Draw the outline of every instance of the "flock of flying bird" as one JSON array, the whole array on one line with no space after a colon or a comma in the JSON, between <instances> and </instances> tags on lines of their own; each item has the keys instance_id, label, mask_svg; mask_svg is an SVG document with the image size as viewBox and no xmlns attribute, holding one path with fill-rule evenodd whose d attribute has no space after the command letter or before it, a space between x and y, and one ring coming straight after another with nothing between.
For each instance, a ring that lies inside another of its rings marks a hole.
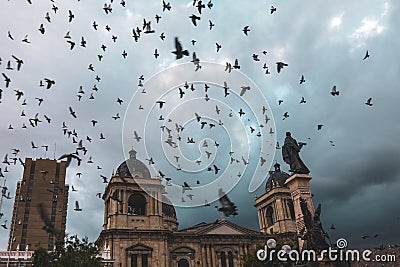
<instances>
[{"instance_id":1,"label":"flock of flying bird","mask_svg":"<svg viewBox=\"0 0 400 267\"><path fill-rule=\"evenodd\" d=\"M5 82L0 90L0 104L8 100L3 98L3 90L13 90L17 101L23 107L28 105L26 92L22 89L13 88L13 72L23 71L24 60L17 55L12 54L8 59L0 59L0 65L6 66L1 72ZM63 122L61 128L63 134L75 147L74 151L60 156L57 160L66 160L68 167L72 161L76 159L77 166L81 166L88 151L86 144L91 143L95 138L88 135L82 137L77 129L67 126L67 122ZM37 112L28 116L23 109L19 111L20 116L27 119L20 125L23 129L39 127L45 123L53 123L50 115ZM13 150L5 154L0 171L0 178L5 178L4 174L9 172L9 167L18 163L24 165L19 148L14 148ZM132 38L134 42L139 42L144 35L153 34L157 32L151 19L144 18L142 26L132 27ZM211 10L214 5L211 0L206 3L200 0L194 0L193 5L196 11L188 18L195 28L201 19L205 9ZM218 194L222 207L214 206L227 216L237 216L237 207L226 195L223 189L219 189ZM80 46L83 50L87 45L87 39L83 36L77 39L72 38L73 34L69 30L64 36L67 51L76 49ZM51 10L44 14L45 21L39 24L38 30L41 35L46 35L46 25L53 22L53 17L59 15L59 7L51 0ZM101 78L96 74L96 82L89 93L84 90L83 86L79 87L76 95L77 101L81 101L86 94L89 100L94 100ZM184 48L178 37L174 37L174 50L170 52L175 55L176 60L191 56L189 50ZM42 204L38 208L45 225L43 229L50 233L58 234L57 230L51 224L46 210ZM40 88L50 90L56 86L56 81L49 77L44 77L38 83ZM234 62L226 62L225 71L229 73L240 68L239 60L235 58ZM117 4L112 1L104 4L103 10L106 15L111 15ZM194 113L195 117L202 129L208 124L210 129L217 125L201 120L201 115ZM193 84L185 84L184 89L179 88L177 97L182 98L186 94L185 90L194 90ZM200 58L193 52L191 58L197 72L201 67ZM101 62L108 47L102 43L96 59ZM2 198L11 199L10 192L4 182L2 186ZM287 63L279 61L276 65L276 72L279 73L288 67ZM170 12L172 8L171 3L162 0L162 12ZM47 153L50 145L36 145L34 141L30 141L32 149L42 148ZM69 115L73 120L78 118L78 114L72 105L68 109ZM68 10L67 21L71 24L75 19L75 14L73 10ZM138 82L138 86L142 93L146 93L143 85L145 76L141 75ZM221 171L219 167L214 164L206 170L213 172L217 175ZM242 30L245 37L252 33L249 25L245 25ZM339 97L339 91L334 84L330 92L333 97ZM34 45L26 34L20 41L28 45ZM46 99L42 97L35 97L38 109ZM165 142L172 147L177 146L177 141L168 138ZM6 37L11 41L18 41L9 29ZM240 93L240 97L250 90L250 86L242 86ZM142 138L136 130L133 134L133 140L140 142ZM185 181L182 186L183 194L192 187ZM265 74L272 74L269 66L264 62L263 67ZM88 63L88 71L96 73L94 63ZM95 32L101 26L94 20L91 26ZM166 177L160 170L158 175L169 183L172 179ZM115 101L121 107L125 101L118 96ZM94 119L87 123L92 127L96 127L98 120ZM154 18L157 25L163 17L156 13ZM232 156L233 152L229 152L231 163L241 161ZM255 61L261 61L259 54L253 54L251 58ZM102 132L98 132L98 140L106 140L105 136ZM86 164L94 164L92 156L87 156ZM13 131L17 125L9 122L8 130ZM210 31L217 25L209 19L209 27ZM223 48L219 42L215 43L217 53ZM153 54L156 59L160 57L159 51L156 47ZM229 93L228 86L225 82L224 87L225 98ZM176 124L177 133L183 132L183 126ZM166 37L165 32L161 32L159 36L162 43ZM106 176L100 175L102 183L109 183ZM82 211L77 200L75 202L75 211ZM299 85L306 82L305 75L301 75ZM119 112L111 117L115 120L121 119ZM123 50L121 55L125 60L128 56L127 51ZM159 100L156 104L162 109L165 102ZM277 12L277 8L271 5L270 14ZM369 106L373 105L371 97L364 103ZM289 112L284 112L283 120L289 119ZM187 136L187 143L195 143L194 139ZM160 130L167 131L170 137L170 129L165 126ZM120 4L122 8L126 8L126 2L121 0ZM112 41L117 42L118 36L112 34ZM149 165L155 164L153 158L148 158ZM370 56L367 50L363 60L367 60ZM302 97L299 104L306 104L306 99ZM243 156L242 161L245 166L249 162ZM317 130L321 130L324 124L317 124ZM105 25L106 31L111 32L111 26ZM193 39L190 44L195 47L197 41ZM238 116L244 115L244 111L240 109ZM80 178L83 173L77 172L76 177ZM186 193L187 198L192 199L193 195ZM6 229L7 219L1 226ZM283 99L279 99L278 105L283 104ZM218 115L220 111L216 105L215 110ZM265 159L261 156L261 164L265 163ZM96 170L102 170L101 166L97 165ZM4 216L0 209L0 220ZM101 198L101 193L97 193L96 197ZM262 55L267 55L267 51L262 51ZM265 113L266 109L264 106L261 112ZM210 206L206 199L205 206ZM206 93L207 91L207 84L204 84ZM279 142L275 148L280 149ZM252 127L251 134L256 130ZM76 191L73 185L71 191ZM221 119L218 124L223 124ZM269 133L273 133L272 127ZM205 142L202 146L208 146ZM28 0L29 5L33 3ZM269 122L267 117L265 123ZM329 142L334 146L333 141ZM215 142L217 148L219 144ZM139 110L144 108L140 106Z\"/></svg>"}]
</instances>

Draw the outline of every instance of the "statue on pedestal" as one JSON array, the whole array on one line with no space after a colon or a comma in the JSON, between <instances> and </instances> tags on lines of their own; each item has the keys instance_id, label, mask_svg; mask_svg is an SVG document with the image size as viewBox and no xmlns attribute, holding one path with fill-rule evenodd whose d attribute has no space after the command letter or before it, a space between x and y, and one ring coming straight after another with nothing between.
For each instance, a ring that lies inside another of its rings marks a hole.
<instances>
[{"instance_id":1,"label":"statue on pedestal","mask_svg":"<svg viewBox=\"0 0 400 267\"><path fill-rule=\"evenodd\" d=\"M283 147L282 148L282 153L283 159L286 163L290 165L290 169L289 171L293 173L304 174L309 174L310 172L309 170L300 158L299 153L302 147L305 143L297 143L297 141L292 137L290 132L286 132L286 136Z\"/></svg>"}]
</instances>

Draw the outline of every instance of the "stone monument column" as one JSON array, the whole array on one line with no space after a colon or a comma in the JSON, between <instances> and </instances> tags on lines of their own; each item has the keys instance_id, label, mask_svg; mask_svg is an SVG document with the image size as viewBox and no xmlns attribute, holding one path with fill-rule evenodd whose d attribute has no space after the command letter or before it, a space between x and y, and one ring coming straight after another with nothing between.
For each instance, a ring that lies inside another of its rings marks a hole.
<instances>
[{"instance_id":1,"label":"stone monument column","mask_svg":"<svg viewBox=\"0 0 400 267\"><path fill-rule=\"evenodd\" d=\"M310 186L310 180L313 178L308 174L300 174L296 173L287 179L285 183L288 187L291 193L294 208L296 225L298 237L304 234L305 228L304 216L301 209L300 203L301 199L305 200L307 204L308 209L311 213L312 216L314 216L314 209L312 200L312 196ZM299 237L298 240L300 251L303 249L304 240Z\"/></svg>"}]
</instances>

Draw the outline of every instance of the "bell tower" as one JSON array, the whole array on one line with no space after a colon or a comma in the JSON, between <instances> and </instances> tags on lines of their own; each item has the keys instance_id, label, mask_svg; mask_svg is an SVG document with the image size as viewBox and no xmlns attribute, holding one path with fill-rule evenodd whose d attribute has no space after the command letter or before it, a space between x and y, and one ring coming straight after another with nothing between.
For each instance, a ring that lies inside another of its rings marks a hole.
<instances>
[{"instance_id":1,"label":"bell tower","mask_svg":"<svg viewBox=\"0 0 400 267\"><path fill-rule=\"evenodd\" d=\"M129 158L121 164L113 174L106 188L102 198L104 201L104 221L102 231L96 243L99 247L102 253L107 252L110 258L114 260L114 266L131 266L132 261L139 263L147 264L151 267L151 260L159 257L154 254L153 245L150 241L153 235L163 236L167 236L178 229L178 223L174 207L168 199L163 195L164 189L160 179L156 178L151 178L149 170L145 164L136 158L137 152L132 149L129 153ZM161 246L157 251L163 251L165 246Z\"/></svg>"},{"instance_id":2,"label":"bell tower","mask_svg":"<svg viewBox=\"0 0 400 267\"><path fill-rule=\"evenodd\" d=\"M269 177L266 184L266 192L261 196L257 198L255 206L257 209L260 228L260 231L267 234L290 235L294 235L296 231L295 213L291 193L289 189L285 184L285 182L290 176L290 175L280 170L280 164L276 162L274 166L274 170L269 172Z\"/></svg>"},{"instance_id":3,"label":"bell tower","mask_svg":"<svg viewBox=\"0 0 400 267\"><path fill-rule=\"evenodd\" d=\"M176 220L175 210L170 214L166 214L168 204L162 204L169 201L163 196L164 188L160 179L150 178L150 173L145 164L136 158L137 152L133 149L129 152L130 158L122 163L118 168L115 174L113 174L110 181L105 190L103 197L105 204L103 230L116 229L132 229L137 230L141 229L146 230L166 229L176 230L178 223Z\"/></svg>"}]
</instances>

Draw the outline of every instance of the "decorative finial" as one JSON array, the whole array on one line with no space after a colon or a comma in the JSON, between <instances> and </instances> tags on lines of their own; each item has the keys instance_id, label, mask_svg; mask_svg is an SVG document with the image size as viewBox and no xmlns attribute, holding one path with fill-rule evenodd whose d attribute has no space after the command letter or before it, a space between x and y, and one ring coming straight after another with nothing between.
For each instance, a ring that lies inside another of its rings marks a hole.
<instances>
[{"instance_id":1,"label":"decorative finial","mask_svg":"<svg viewBox=\"0 0 400 267\"><path fill-rule=\"evenodd\" d=\"M138 153L134 150L133 146L132 148L129 152L130 158L136 159L136 154Z\"/></svg>"}]
</instances>

